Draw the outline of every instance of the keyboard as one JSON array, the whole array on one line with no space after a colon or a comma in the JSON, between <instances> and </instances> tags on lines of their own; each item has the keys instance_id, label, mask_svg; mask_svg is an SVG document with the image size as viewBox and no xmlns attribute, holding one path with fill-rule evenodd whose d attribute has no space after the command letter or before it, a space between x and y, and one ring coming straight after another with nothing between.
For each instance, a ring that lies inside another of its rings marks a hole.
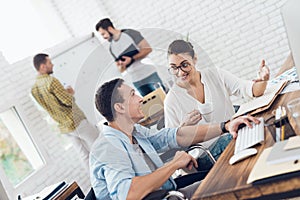
<instances>
[{"instance_id":1,"label":"keyboard","mask_svg":"<svg viewBox=\"0 0 300 200\"><path fill-rule=\"evenodd\" d=\"M248 148L253 146L264 141L264 120L263 118L259 118L260 122L259 124L254 124L253 122L253 126L254 127L250 128L247 126L244 127L238 130L238 135L236 141L234 154L236 154L241 151Z\"/></svg>"}]
</instances>

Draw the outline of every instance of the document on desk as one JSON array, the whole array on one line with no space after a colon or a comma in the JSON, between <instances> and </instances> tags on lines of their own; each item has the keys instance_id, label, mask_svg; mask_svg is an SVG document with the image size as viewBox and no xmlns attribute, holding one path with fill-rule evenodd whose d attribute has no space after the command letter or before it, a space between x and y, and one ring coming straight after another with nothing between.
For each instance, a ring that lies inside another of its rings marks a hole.
<instances>
[{"instance_id":1,"label":"document on desk","mask_svg":"<svg viewBox=\"0 0 300 200\"><path fill-rule=\"evenodd\" d=\"M272 84L269 88L268 86L264 94L265 95L263 95L241 105L237 113L234 113L236 114L231 117L234 118L247 113L254 114L261 112L269 108L275 99L280 93L286 85L287 85L288 81L282 81L275 84Z\"/></svg>"},{"instance_id":2,"label":"document on desk","mask_svg":"<svg viewBox=\"0 0 300 200\"><path fill-rule=\"evenodd\" d=\"M264 150L256 162L248 178L247 183L247 184L254 183L252 184L257 184L271 181L283 179L287 177L292 176L293 176L295 172L300 174L300 162L298 162L290 161L273 165L272 164L268 164L266 161L272 149L272 147L264 149Z\"/></svg>"}]
</instances>

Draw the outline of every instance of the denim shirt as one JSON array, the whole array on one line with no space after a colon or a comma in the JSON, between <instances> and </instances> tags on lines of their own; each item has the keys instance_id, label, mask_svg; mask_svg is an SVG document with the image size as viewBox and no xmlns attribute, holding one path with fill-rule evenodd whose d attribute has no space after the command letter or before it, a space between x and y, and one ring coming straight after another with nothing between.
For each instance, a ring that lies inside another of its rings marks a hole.
<instances>
[{"instance_id":1,"label":"denim shirt","mask_svg":"<svg viewBox=\"0 0 300 200\"><path fill-rule=\"evenodd\" d=\"M131 184L132 178L149 174L152 172L145 161L142 155L136 152L128 137L123 133L115 129L105 125L102 132L93 145L90 155L90 171L91 183L97 199L118 199L122 200L126 198ZM177 128L166 128L159 131L155 134L151 134L149 129L139 125L136 125L132 135L135 137L139 144L158 168L163 166L163 163L158 154L158 153L166 151L170 149L179 147L176 138ZM176 188L176 185L172 178L171 178L163 184L162 189L171 190Z\"/></svg>"}]
</instances>

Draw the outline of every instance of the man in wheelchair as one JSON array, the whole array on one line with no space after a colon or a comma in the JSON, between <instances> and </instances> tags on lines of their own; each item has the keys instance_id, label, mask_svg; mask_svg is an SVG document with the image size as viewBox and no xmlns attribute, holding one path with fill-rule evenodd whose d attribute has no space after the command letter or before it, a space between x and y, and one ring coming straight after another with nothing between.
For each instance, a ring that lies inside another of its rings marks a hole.
<instances>
[{"instance_id":1,"label":"man in wheelchair","mask_svg":"<svg viewBox=\"0 0 300 200\"><path fill-rule=\"evenodd\" d=\"M183 168L187 168L191 170L193 166L197 167L197 161L190 155L184 151L177 152L172 160L164 165L158 154L164 152L172 148L186 147L223 134L224 128L231 133L234 139L237 134L238 126L243 123L251 127L251 122L259 123L259 120L250 116L243 116L227 122L222 127L218 124L178 127L180 128L164 128L154 134L148 129L136 123L144 117L141 108L142 98L135 94L134 89L124 83L123 79L115 79L103 84L96 93L95 102L97 110L105 117L108 122L93 145L90 155L90 163L91 183L97 199L142 199L151 193L161 189L169 191L173 190L177 190L183 193L189 200L198 187L201 179L187 186L183 185L179 189L171 176L178 169Z\"/></svg>"}]
</instances>

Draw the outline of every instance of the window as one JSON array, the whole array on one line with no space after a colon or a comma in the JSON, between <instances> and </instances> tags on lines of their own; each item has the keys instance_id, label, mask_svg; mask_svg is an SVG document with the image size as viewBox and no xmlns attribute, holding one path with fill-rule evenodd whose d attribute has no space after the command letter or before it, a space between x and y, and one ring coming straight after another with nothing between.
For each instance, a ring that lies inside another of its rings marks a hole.
<instances>
[{"instance_id":1,"label":"window","mask_svg":"<svg viewBox=\"0 0 300 200\"><path fill-rule=\"evenodd\" d=\"M46 163L38 151L20 117L14 107L4 112L0 113L0 164L4 172L8 179L12 184L15 187L40 168Z\"/></svg>"},{"instance_id":2,"label":"window","mask_svg":"<svg viewBox=\"0 0 300 200\"><path fill-rule=\"evenodd\" d=\"M8 1L0 1L0 13L1 35L0 39L1 49L4 55L11 64L35 53L41 49L45 49L65 40L72 36L64 24L60 19L56 9L53 8L53 3L49 1L20 0L12 0ZM22 22L21 24L19 16L22 16ZM20 30L22 30L22 37L20 37ZM11 44L19 44L17 46ZM18 12L18 15L14 14ZM15 24L19 24L16 27Z\"/></svg>"}]
</instances>

